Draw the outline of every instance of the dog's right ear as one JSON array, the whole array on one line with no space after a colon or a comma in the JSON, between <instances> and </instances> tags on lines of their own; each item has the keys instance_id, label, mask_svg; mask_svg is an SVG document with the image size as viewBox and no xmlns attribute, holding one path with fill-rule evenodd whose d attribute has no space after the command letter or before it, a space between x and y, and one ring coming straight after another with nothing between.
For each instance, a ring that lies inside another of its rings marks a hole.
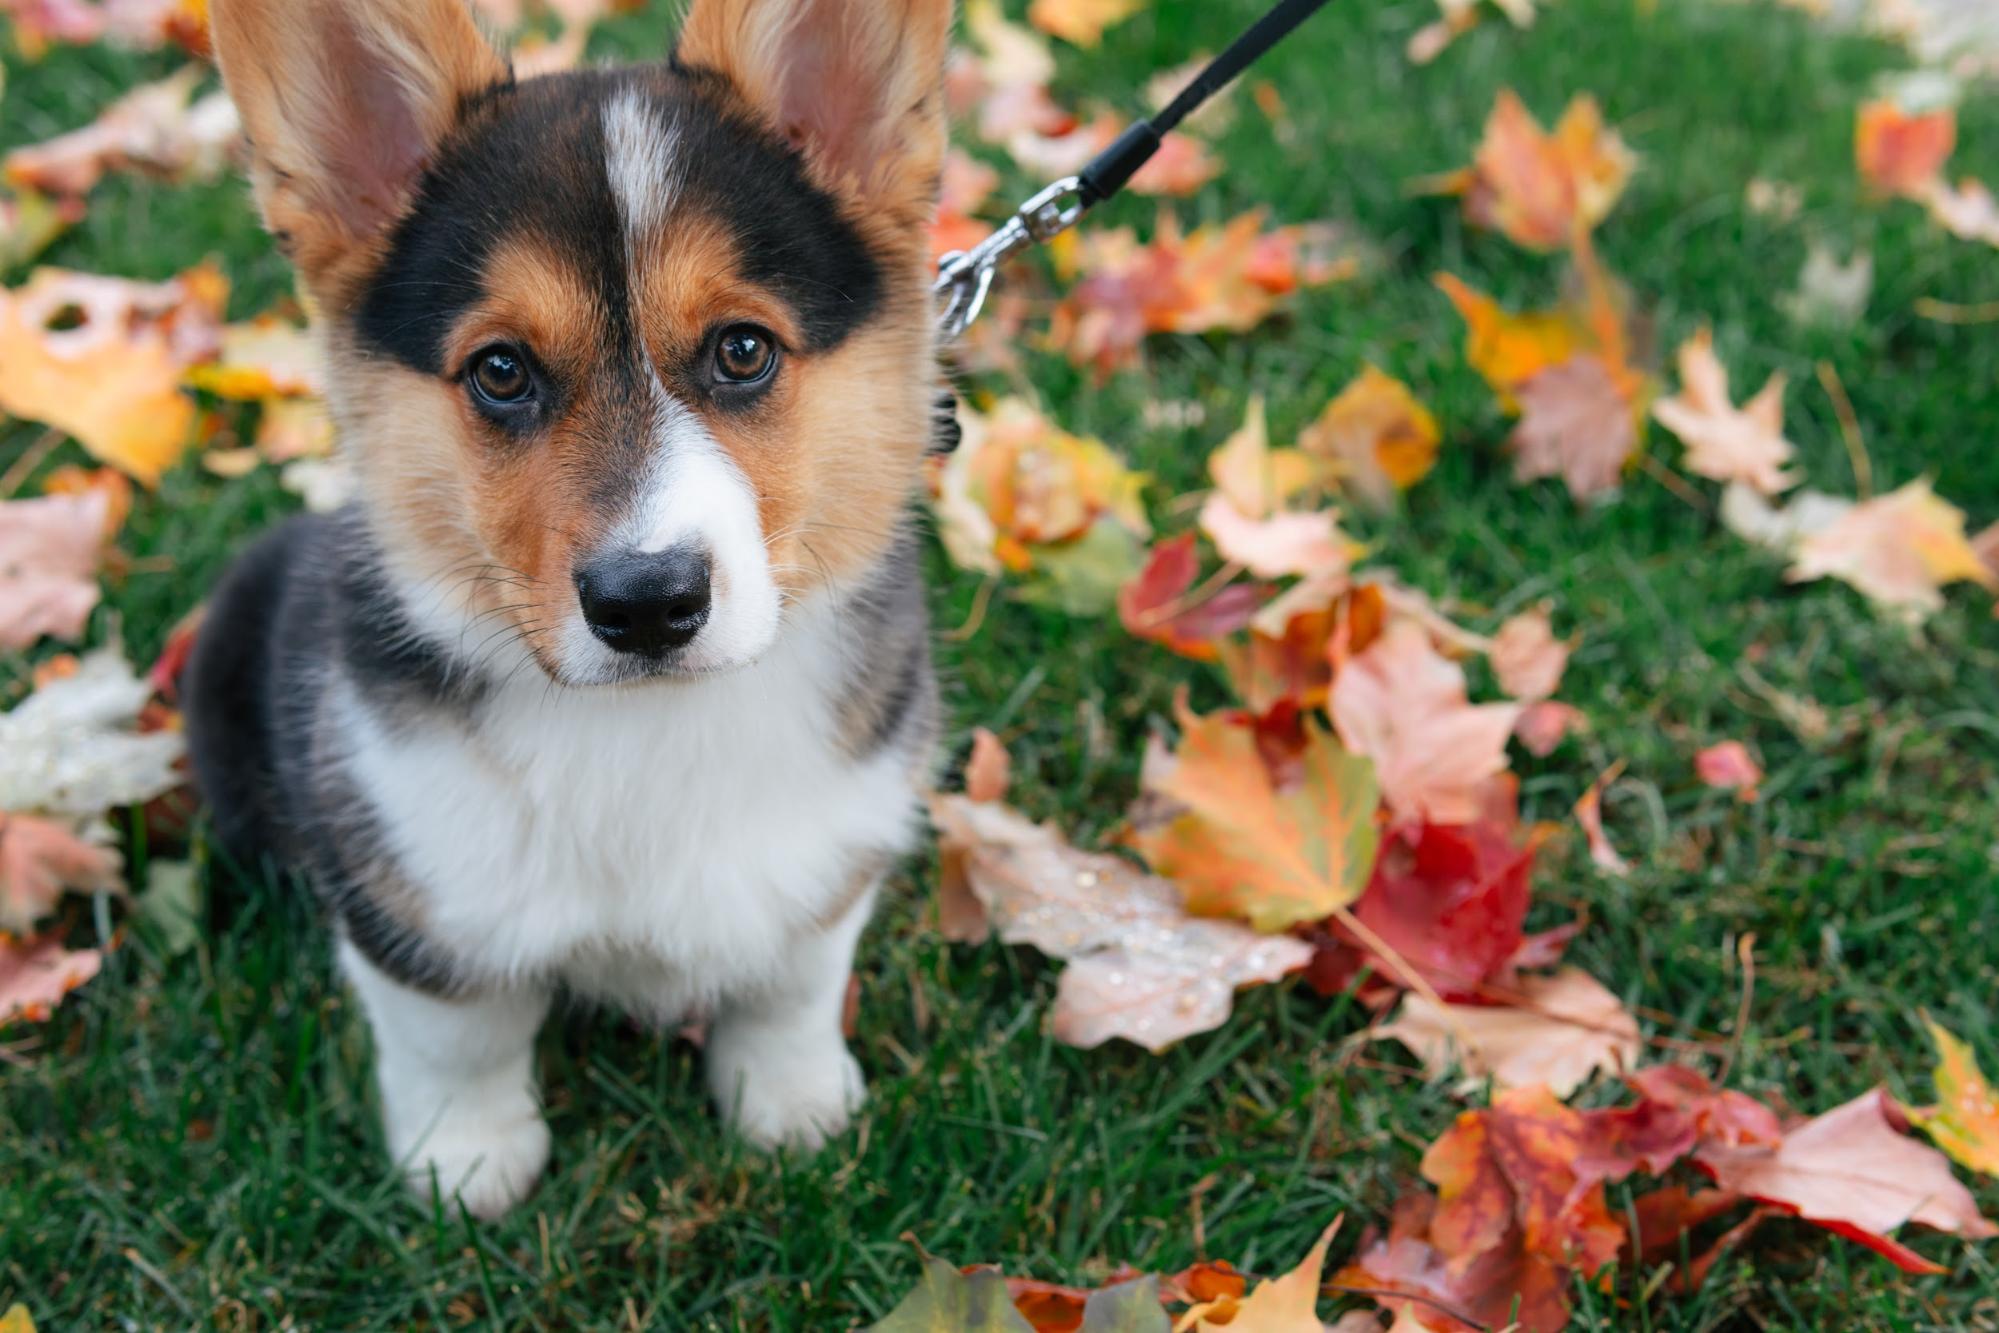
<instances>
[{"instance_id":1,"label":"dog's right ear","mask_svg":"<svg viewBox=\"0 0 1999 1333\"><path fill-rule=\"evenodd\" d=\"M280 238L317 300L335 309L349 304L356 281L370 270L436 150L454 126L466 99L512 77L507 63L481 33L463 0L213 0L212 33L226 84L241 114L252 146L252 179L267 226Z\"/></svg>"}]
</instances>

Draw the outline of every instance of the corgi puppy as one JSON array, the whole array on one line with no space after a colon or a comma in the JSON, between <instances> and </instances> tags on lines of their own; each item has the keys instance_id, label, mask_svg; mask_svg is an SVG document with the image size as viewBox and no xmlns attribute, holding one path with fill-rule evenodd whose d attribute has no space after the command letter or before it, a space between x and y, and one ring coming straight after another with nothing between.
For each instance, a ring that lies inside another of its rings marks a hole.
<instances>
[{"instance_id":1,"label":"corgi puppy","mask_svg":"<svg viewBox=\"0 0 1999 1333\"><path fill-rule=\"evenodd\" d=\"M242 555L213 597L185 687L193 762L223 846L301 870L337 931L337 960L371 1025L386 1143L414 1183L490 1218L528 1194L549 1157L531 1043L558 991L666 1022L696 1008L712 1015L704 1060L719 1111L756 1145L813 1147L846 1126L864 1091L841 1029L852 956L885 870L913 844L938 723L911 509L940 391L927 235L946 141L942 93L951 0L695 0L666 63L517 80L461 0L213 0L214 45L251 140L255 198L319 310L340 447L359 475L359 498L342 513L291 520Z\"/></svg>"}]
</instances>

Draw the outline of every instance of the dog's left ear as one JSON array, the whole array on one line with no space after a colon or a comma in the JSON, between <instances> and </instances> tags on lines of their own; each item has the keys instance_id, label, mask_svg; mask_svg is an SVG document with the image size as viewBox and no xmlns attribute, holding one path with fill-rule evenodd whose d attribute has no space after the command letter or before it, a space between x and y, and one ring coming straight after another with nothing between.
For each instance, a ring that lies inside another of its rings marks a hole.
<instances>
[{"instance_id":1,"label":"dog's left ear","mask_svg":"<svg viewBox=\"0 0 1999 1333\"><path fill-rule=\"evenodd\" d=\"M952 9L951 0L696 0L680 34L676 60L718 73L777 131L800 148L815 176L830 190L913 223L924 221L933 203L947 138L942 88Z\"/></svg>"}]
</instances>

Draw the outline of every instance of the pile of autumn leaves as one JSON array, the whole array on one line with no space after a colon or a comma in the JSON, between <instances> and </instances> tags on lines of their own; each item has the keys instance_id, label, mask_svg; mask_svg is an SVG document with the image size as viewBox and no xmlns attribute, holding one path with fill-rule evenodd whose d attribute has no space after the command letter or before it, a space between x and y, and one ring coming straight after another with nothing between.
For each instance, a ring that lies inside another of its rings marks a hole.
<instances>
[{"instance_id":1,"label":"pile of autumn leaves","mask_svg":"<svg viewBox=\"0 0 1999 1333\"><path fill-rule=\"evenodd\" d=\"M1941 1108L1914 1110L1879 1089L1813 1118L1777 1109L1679 1064L1647 1063L1637 1021L1601 983L1558 960L1575 926L1526 934L1533 859L1550 830L1521 825L1508 743L1545 756L1584 720L1556 696L1570 649L1539 606L1482 635L1456 623L1341 532L1336 503L1382 507L1429 471L1440 426L1403 382L1368 366L1288 448L1271 446L1260 400L1211 459L1195 531L1153 542L1138 477L1100 442L1069 435L1018 396L968 414L964 444L934 477L942 540L963 567L1013 578L1017 596L1086 612L1112 600L1127 631L1223 671L1237 706L1200 716L1180 704L1177 744L1153 743L1118 843L1135 857L1081 850L1005 805L1008 758L994 736L978 734L962 793L932 800L942 851L939 924L952 940L999 937L1065 961L1048 1021L1054 1037L1084 1047L1119 1037L1154 1050L1225 1021L1235 989L1298 974L1326 995L1352 990L1387 1017L1370 1035L1402 1041L1438 1076L1458 1069L1496 1094L1429 1147L1415 1187L1342 1273L1322 1277L1323 1243L1292 1275L1250 1288L1224 1264L1157 1279L1124 1274L1093 1294L932 1263L924 1287L880 1328L917 1328L938 1311L988 1309L991 1328L1316 1329L1319 1291L1367 1293L1404 1328L1565 1327L1575 1281L1667 1263L1650 1290L1697 1286L1717 1257L1773 1215L1798 1216L1875 1249L1908 1272L1943 1272L1891 1236L1909 1221L1976 1239L1997 1234L1938 1150L1907 1135L1913 1121L1967 1167L1999 1169L1999 1109L1964 1047L1939 1028ZM1914 620L1940 607L1947 581L1996 582L1959 513L1918 481L1877 499L1797 495L1779 377L1741 406L1705 333L1679 349L1680 391L1668 396L1633 356L1634 303L1592 244L1637 162L1585 97L1545 132L1512 94L1501 95L1471 167L1425 184L1461 199L1467 218L1536 251L1568 251L1575 276L1562 306L1514 315L1451 274L1437 281L1468 327L1467 357L1518 421L1508 445L1520 481L1558 477L1578 501L1605 502L1638 459L1648 418L1680 438L1684 471L1720 486L1719 509L1733 530L1790 557L1792 580L1841 577L1893 615ZM1121 323L1124 306L1066 297L1047 338L1103 373L1130 363L1066 341L1090 317ZM1761 770L1740 742L1720 742L1695 758L1702 779L1753 800ZM1597 817L1602 778L1575 808L1600 869L1625 872ZM1578 1110L1563 1100L1603 1073L1623 1079L1623 1104ZM1461 659L1483 655L1506 698L1474 703ZM1858 162L1876 179L1882 110L1860 116ZM1628 1212L1610 1210L1606 1186L1649 1178Z\"/></svg>"}]
</instances>

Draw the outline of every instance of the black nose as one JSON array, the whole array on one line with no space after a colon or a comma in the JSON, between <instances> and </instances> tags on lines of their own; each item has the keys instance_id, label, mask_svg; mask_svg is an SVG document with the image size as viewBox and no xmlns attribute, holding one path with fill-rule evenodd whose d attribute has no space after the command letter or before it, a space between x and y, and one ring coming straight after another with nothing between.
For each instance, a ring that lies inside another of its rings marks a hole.
<instances>
[{"instance_id":1,"label":"black nose","mask_svg":"<svg viewBox=\"0 0 1999 1333\"><path fill-rule=\"evenodd\" d=\"M682 545L656 554L628 551L596 556L578 568L575 575L580 605L591 631L601 641L619 652L656 656L688 644L709 619L711 600L709 563L705 553Z\"/></svg>"}]
</instances>

